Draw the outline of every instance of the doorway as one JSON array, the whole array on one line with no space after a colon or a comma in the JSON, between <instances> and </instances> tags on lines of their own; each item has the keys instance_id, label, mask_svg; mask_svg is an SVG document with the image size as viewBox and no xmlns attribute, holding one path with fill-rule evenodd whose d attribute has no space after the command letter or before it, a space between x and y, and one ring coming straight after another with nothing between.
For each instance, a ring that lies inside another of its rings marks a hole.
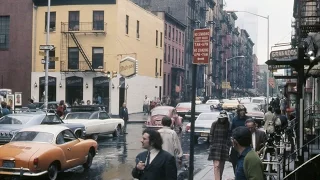
<instances>
[{"instance_id":1,"label":"doorway","mask_svg":"<svg viewBox=\"0 0 320 180\"><path fill-rule=\"evenodd\" d=\"M125 101L125 92L126 94L125 90L126 92L125 86L126 88L125 83L125 78L121 77L119 80L119 111L120 113L120 109Z\"/></svg>"},{"instance_id":2,"label":"doorway","mask_svg":"<svg viewBox=\"0 0 320 180\"><path fill-rule=\"evenodd\" d=\"M79 104L83 99L83 79L82 77L72 76L66 78L66 102L70 104L71 105L73 105L76 100Z\"/></svg>"},{"instance_id":3,"label":"doorway","mask_svg":"<svg viewBox=\"0 0 320 180\"><path fill-rule=\"evenodd\" d=\"M53 77L49 76L48 79L48 101L57 101L56 98L56 77ZM45 96L45 77L40 77L39 80L39 95L38 102L44 102Z\"/></svg>"}]
</instances>

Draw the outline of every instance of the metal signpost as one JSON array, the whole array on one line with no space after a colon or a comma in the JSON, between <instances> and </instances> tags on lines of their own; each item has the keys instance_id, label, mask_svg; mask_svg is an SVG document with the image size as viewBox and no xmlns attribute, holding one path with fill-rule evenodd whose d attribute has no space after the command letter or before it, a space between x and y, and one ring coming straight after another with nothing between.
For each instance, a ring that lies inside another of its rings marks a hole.
<instances>
[{"instance_id":1,"label":"metal signpost","mask_svg":"<svg viewBox=\"0 0 320 180\"><path fill-rule=\"evenodd\" d=\"M194 140L195 118L195 110L196 90L197 64L203 65L207 65L209 64L210 50L210 29L195 29L194 32L194 36L193 57L193 63L192 82L192 86L191 107L191 123L190 144L190 148L189 169L189 180L193 180L194 166Z\"/></svg>"}]
</instances>

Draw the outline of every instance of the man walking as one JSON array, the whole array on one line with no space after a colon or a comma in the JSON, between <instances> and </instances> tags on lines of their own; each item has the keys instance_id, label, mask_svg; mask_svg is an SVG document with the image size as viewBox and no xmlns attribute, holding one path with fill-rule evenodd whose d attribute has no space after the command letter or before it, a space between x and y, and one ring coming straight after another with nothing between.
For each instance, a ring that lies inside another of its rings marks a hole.
<instances>
[{"instance_id":1,"label":"man walking","mask_svg":"<svg viewBox=\"0 0 320 180\"><path fill-rule=\"evenodd\" d=\"M179 163L182 161L183 153L180 141L178 136L176 132L173 130L171 128L172 121L170 117L166 116L164 118L163 116L162 122L163 128L162 128L159 130L158 131L160 134L162 138L163 142L162 149L168 152L172 155L177 159L178 159Z\"/></svg>"},{"instance_id":2,"label":"man walking","mask_svg":"<svg viewBox=\"0 0 320 180\"><path fill-rule=\"evenodd\" d=\"M256 151L259 156L260 152L260 151L263 147L267 140L267 137L265 132L257 129L256 124L254 120L250 118L251 119L246 120L246 126L250 131L252 135L252 150Z\"/></svg>"},{"instance_id":3,"label":"man walking","mask_svg":"<svg viewBox=\"0 0 320 180\"><path fill-rule=\"evenodd\" d=\"M275 115L273 114L272 110L273 110L271 106L270 107L269 105L268 110L265 114L264 120L265 124L264 122L264 128L266 131L267 133L268 128L273 125L273 120Z\"/></svg>"},{"instance_id":4,"label":"man walking","mask_svg":"<svg viewBox=\"0 0 320 180\"><path fill-rule=\"evenodd\" d=\"M150 100L147 96L146 94L145 97L143 104L143 109L144 115L149 114L150 102Z\"/></svg>"},{"instance_id":5,"label":"man walking","mask_svg":"<svg viewBox=\"0 0 320 180\"><path fill-rule=\"evenodd\" d=\"M121 106L119 114L120 118L124 120L124 125L123 130L124 134L127 134L126 130L129 117L128 116L128 110L126 106L126 103L123 103L122 108Z\"/></svg>"},{"instance_id":6,"label":"man walking","mask_svg":"<svg viewBox=\"0 0 320 180\"><path fill-rule=\"evenodd\" d=\"M137 155L136 160L136 164L135 168L133 168L132 172L132 176L137 179L142 180L177 180L177 169L174 156L167 152L162 149L163 142L161 136L159 132L151 129L145 129L142 134L143 134L141 142L143 148L147 150Z\"/></svg>"},{"instance_id":7,"label":"man walking","mask_svg":"<svg viewBox=\"0 0 320 180\"><path fill-rule=\"evenodd\" d=\"M234 147L238 152L239 154L235 176L235 180L263 180L263 165L261 161L255 151L252 150L250 146L252 142L252 135L249 129L245 127L239 127L235 129L234 128L232 135L232 142Z\"/></svg>"}]
</instances>

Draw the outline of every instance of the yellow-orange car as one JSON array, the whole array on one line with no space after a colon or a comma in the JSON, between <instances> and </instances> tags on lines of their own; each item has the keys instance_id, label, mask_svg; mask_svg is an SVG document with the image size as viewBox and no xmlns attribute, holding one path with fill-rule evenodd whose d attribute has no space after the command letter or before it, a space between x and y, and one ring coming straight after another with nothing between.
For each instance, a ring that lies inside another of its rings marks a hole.
<instances>
[{"instance_id":1,"label":"yellow-orange car","mask_svg":"<svg viewBox=\"0 0 320 180\"><path fill-rule=\"evenodd\" d=\"M58 172L80 165L82 165L86 169L90 168L92 164L93 158L96 154L97 150L97 142L93 140L88 140L78 139L71 130L64 126L48 125L39 125L23 129L14 135L10 143L4 145L0 147L0 175L30 176L32 177L45 175L48 179L53 180L57 179Z\"/></svg>"},{"instance_id":2,"label":"yellow-orange car","mask_svg":"<svg viewBox=\"0 0 320 180\"><path fill-rule=\"evenodd\" d=\"M226 110L232 110L237 109L238 104L239 106L239 101L237 100L225 100L222 106L223 109Z\"/></svg>"}]
</instances>

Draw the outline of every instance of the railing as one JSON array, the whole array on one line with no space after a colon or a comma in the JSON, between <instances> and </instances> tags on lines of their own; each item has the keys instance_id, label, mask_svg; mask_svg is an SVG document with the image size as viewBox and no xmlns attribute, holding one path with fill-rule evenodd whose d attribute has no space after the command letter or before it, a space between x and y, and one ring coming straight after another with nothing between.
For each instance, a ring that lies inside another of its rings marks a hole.
<instances>
[{"instance_id":1,"label":"railing","mask_svg":"<svg viewBox=\"0 0 320 180\"><path fill-rule=\"evenodd\" d=\"M63 72L85 72L92 71L88 64L84 61L80 61L75 63L73 63L66 61L61 61L60 64L60 71ZM98 72L104 72L106 67L106 63L104 61L103 66L98 66L93 63L93 69Z\"/></svg>"},{"instance_id":2,"label":"railing","mask_svg":"<svg viewBox=\"0 0 320 180\"><path fill-rule=\"evenodd\" d=\"M65 32L82 33L106 33L107 25L107 23L101 22L65 22L61 22L61 32Z\"/></svg>"}]
</instances>

